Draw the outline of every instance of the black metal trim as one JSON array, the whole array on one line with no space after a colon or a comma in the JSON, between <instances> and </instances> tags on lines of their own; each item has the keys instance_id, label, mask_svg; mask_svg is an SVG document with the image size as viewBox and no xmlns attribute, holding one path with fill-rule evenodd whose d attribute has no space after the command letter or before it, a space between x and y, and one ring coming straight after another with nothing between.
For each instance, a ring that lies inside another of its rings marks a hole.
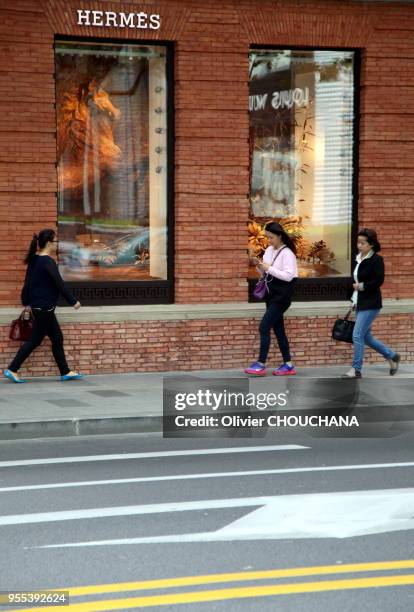
<instances>
[{"instance_id":1,"label":"black metal trim","mask_svg":"<svg viewBox=\"0 0 414 612\"><path fill-rule=\"evenodd\" d=\"M175 45L174 41L166 44L167 52L166 77L167 75L167 228L167 253L168 259L167 263L168 277L170 285L170 302L174 304L175 298L175 285L174 281L175 275L175 214L175 107L174 103L175 97L175 76L174 71Z\"/></svg>"},{"instance_id":2,"label":"black metal trim","mask_svg":"<svg viewBox=\"0 0 414 612\"><path fill-rule=\"evenodd\" d=\"M349 51L354 53L353 73L354 81L353 110L353 149L352 170L353 174L352 187L351 232L351 258L349 276L308 278L299 278L293 296L293 301L320 301L349 299L355 257L357 253L356 242L358 231L359 170L359 151L360 117L361 71L361 54L363 49L355 47L339 47L327 46L322 44L317 47L313 46L293 46L269 44L250 44L250 50L260 49L305 50L313 51L318 50ZM248 279L248 298L249 302L257 301L252 294L257 279Z\"/></svg>"},{"instance_id":3,"label":"black metal trim","mask_svg":"<svg viewBox=\"0 0 414 612\"><path fill-rule=\"evenodd\" d=\"M293 301L317 301L340 300L347 300L349 296L350 277L317 277L312 279L302 278L298 278L296 284L293 295ZM249 302L255 302L259 301L253 295L253 290L257 282L257 279L248 279L248 284Z\"/></svg>"},{"instance_id":4,"label":"black metal trim","mask_svg":"<svg viewBox=\"0 0 414 612\"><path fill-rule=\"evenodd\" d=\"M151 281L131 282L104 282L100 281L86 282L66 283L74 295L84 306L102 305L114 305L155 304L159 303L163 304L167 304L171 303L172 283L169 281ZM67 304L61 296L59 302L59 306L66 306Z\"/></svg>"},{"instance_id":5,"label":"black metal trim","mask_svg":"<svg viewBox=\"0 0 414 612\"><path fill-rule=\"evenodd\" d=\"M174 58L175 42L153 39L136 39L111 37L79 36L55 34L53 47L57 41L80 42L87 42L157 46L166 47L166 72L167 90L166 94L167 116L167 269L168 280L116 281L69 281L65 283L83 305L98 305L167 304L174 302L174 275L175 271L174 252L174 166L175 130L174 115ZM68 304L60 299L59 305L64 306ZM56 77L55 79L55 103L56 101ZM57 196L56 192L56 207L57 205Z\"/></svg>"}]
</instances>

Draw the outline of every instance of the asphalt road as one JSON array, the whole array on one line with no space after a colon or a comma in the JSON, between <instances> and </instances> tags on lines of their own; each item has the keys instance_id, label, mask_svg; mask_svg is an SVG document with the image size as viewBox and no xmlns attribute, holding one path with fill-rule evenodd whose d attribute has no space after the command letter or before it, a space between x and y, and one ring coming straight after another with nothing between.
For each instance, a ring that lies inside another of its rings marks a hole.
<instances>
[{"instance_id":1,"label":"asphalt road","mask_svg":"<svg viewBox=\"0 0 414 612\"><path fill-rule=\"evenodd\" d=\"M289 439L220 439L164 440L158 436L130 435L0 442L0 591L69 588L71 592L70 610L177 610L188 611L357 612L364 610L407 612L414 609L414 433L410 430L396 437L340 439L291 434Z\"/></svg>"}]
</instances>

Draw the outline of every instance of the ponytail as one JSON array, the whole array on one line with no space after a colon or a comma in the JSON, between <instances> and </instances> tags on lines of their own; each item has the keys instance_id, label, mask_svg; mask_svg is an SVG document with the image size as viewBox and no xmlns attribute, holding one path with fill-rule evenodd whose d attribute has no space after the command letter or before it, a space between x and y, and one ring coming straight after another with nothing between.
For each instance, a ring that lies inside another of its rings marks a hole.
<instances>
[{"instance_id":1,"label":"ponytail","mask_svg":"<svg viewBox=\"0 0 414 612\"><path fill-rule=\"evenodd\" d=\"M279 223L275 222L267 223L264 229L269 232L274 234L280 236L283 243L285 245L296 255L297 249L294 241L283 228Z\"/></svg>"},{"instance_id":2,"label":"ponytail","mask_svg":"<svg viewBox=\"0 0 414 612\"><path fill-rule=\"evenodd\" d=\"M48 242L53 242L55 238L56 232L52 229L43 229L38 234L34 234L24 261L25 264L28 264L32 262L36 256L37 248L42 249L45 247Z\"/></svg>"},{"instance_id":3,"label":"ponytail","mask_svg":"<svg viewBox=\"0 0 414 612\"><path fill-rule=\"evenodd\" d=\"M281 235L282 240L287 247L296 255L297 252L296 245L293 239L285 232Z\"/></svg>"},{"instance_id":4,"label":"ponytail","mask_svg":"<svg viewBox=\"0 0 414 612\"><path fill-rule=\"evenodd\" d=\"M25 258L24 261L25 264L28 264L32 262L37 252L38 238L37 234L33 234L33 237L30 244L29 249Z\"/></svg>"}]
</instances>

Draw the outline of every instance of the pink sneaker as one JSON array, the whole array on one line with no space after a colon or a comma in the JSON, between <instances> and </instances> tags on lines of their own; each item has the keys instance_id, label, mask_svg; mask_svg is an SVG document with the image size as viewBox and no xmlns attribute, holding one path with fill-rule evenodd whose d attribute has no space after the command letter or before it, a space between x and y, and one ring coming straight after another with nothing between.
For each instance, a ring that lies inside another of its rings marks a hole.
<instances>
[{"instance_id":1,"label":"pink sneaker","mask_svg":"<svg viewBox=\"0 0 414 612\"><path fill-rule=\"evenodd\" d=\"M266 375L266 367L262 364L258 362L254 362L247 368L243 371L247 374L259 376L263 376Z\"/></svg>"},{"instance_id":2,"label":"pink sneaker","mask_svg":"<svg viewBox=\"0 0 414 612\"><path fill-rule=\"evenodd\" d=\"M272 372L273 375L278 376L295 375L296 373L294 366L289 366L288 364L284 363L278 368Z\"/></svg>"}]
</instances>

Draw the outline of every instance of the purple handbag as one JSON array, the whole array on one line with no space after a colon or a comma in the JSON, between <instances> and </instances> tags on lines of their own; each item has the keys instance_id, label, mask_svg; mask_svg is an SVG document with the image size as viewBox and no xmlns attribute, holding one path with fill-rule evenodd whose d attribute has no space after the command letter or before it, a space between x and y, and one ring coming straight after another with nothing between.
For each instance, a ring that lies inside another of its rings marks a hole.
<instances>
[{"instance_id":1,"label":"purple handbag","mask_svg":"<svg viewBox=\"0 0 414 612\"><path fill-rule=\"evenodd\" d=\"M253 296L257 299L263 299L268 291L266 274L256 283L256 284L253 291Z\"/></svg>"},{"instance_id":2,"label":"purple handbag","mask_svg":"<svg viewBox=\"0 0 414 612\"><path fill-rule=\"evenodd\" d=\"M253 296L257 299L263 299L269 291L268 286L268 281L269 283L268 276L269 276L266 272L258 281L255 286L253 292ZM273 265L281 251L287 247L284 247L279 250L274 259L271 265Z\"/></svg>"}]
</instances>

